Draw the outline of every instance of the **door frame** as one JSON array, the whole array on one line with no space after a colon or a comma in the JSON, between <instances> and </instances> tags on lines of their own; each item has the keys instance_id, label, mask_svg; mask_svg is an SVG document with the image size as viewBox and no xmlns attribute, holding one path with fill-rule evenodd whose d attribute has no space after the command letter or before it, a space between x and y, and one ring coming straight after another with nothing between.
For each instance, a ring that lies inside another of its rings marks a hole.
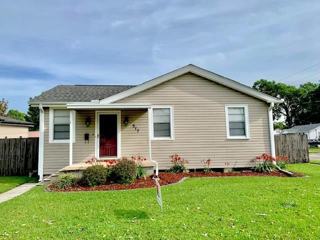
<instances>
[{"instance_id":1,"label":"door frame","mask_svg":"<svg viewBox=\"0 0 320 240\"><path fill-rule=\"evenodd\" d=\"M100 158L100 137L99 139L100 133L100 115L116 115L117 117L117 154L116 159L120 159L121 157L121 111L96 111L95 114L95 155L96 159L101 160L115 159L115 157L104 157Z\"/></svg>"}]
</instances>

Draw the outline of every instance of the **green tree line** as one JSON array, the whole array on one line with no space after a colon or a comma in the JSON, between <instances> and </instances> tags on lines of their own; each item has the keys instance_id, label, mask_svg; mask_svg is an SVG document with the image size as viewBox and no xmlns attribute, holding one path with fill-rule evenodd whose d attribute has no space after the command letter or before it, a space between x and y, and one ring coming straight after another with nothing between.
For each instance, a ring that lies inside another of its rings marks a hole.
<instances>
[{"instance_id":1,"label":"green tree line","mask_svg":"<svg viewBox=\"0 0 320 240\"><path fill-rule=\"evenodd\" d=\"M262 79L257 81L253 84L253 88L259 91L280 99L283 99L283 103L275 104L274 108L273 113L274 120L278 121L283 116L285 120L284 123L278 123L278 128L289 128L293 126L298 125L316 123L320 123L320 84L310 82L296 86L290 85L283 83Z\"/></svg>"}]
</instances>

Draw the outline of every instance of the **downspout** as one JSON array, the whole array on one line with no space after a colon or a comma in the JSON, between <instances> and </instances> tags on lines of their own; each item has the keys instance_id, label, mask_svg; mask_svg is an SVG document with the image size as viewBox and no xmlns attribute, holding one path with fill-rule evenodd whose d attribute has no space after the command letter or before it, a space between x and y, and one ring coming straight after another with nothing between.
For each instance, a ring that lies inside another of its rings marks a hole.
<instances>
[{"instance_id":1,"label":"downspout","mask_svg":"<svg viewBox=\"0 0 320 240\"><path fill-rule=\"evenodd\" d=\"M274 134L273 117L273 112L272 110L274 106L274 103L272 102L269 107L268 110L269 128L270 140L271 156L275 159L276 157L275 147ZM280 170L279 171L284 173L290 176L291 176L295 175L293 173L280 168L277 164L275 160L274 159L273 162L274 166L275 164L276 169Z\"/></svg>"},{"instance_id":2,"label":"downspout","mask_svg":"<svg viewBox=\"0 0 320 240\"><path fill-rule=\"evenodd\" d=\"M149 149L149 160L155 164L156 170L156 174L155 178L158 178L159 173L158 162L152 159L152 144L151 137L152 131L151 133L152 128L151 127L152 121L151 117L152 119L152 109L150 106L148 109L148 113L149 129L149 137L148 141Z\"/></svg>"},{"instance_id":3,"label":"downspout","mask_svg":"<svg viewBox=\"0 0 320 240\"><path fill-rule=\"evenodd\" d=\"M274 103L272 103L274 102L270 103L270 105L268 109L268 113L269 129L270 144L271 152L271 156L275 158L276 157L275 148L274 134L273 117L273 111ZM275 162L276 161L272 162L275 163Z\"/></svg>"},{"instance_id":4,"label":"downspout","mask_svg":"<svg viewBox=\"0 0 320 240\"><path fill-rule=\"evenodd\" d=\"M44 110L42 104L39 104L39 112L40 110L39 119L39 141L38 160L38 171L39 181L42 182L43 180L43 169L44 151Z\"/></svg>"}]
</instances>

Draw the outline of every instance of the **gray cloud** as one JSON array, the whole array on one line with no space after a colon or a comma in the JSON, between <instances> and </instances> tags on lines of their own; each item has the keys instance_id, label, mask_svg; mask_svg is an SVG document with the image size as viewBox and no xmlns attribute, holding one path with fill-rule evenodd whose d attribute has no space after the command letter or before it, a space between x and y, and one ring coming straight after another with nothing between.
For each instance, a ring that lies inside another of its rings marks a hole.
<instances>
[{"instance_id":1,"label":"gray cloud","mask_svg":"<svg viewBox=\"0 0 320 240\"><path fill-rule=\"evenodd\" d=\"M259 78L280 79L288 83L297 84L307 81L315 81L320 79L320 72L317 67L296 74L288 79L282 78L319 61L320 47L320 30L318 26L320 19L320 3L316 0L305 1L293 0L278 1L274 0L266 1L256 0L240 1L204 0L194 1L190 0L154 1L149 0L137 1L126 1L122 0L114 2L73 0L69 1L60 0L56 1L23 1L13 2L8 0L0 2L0 84L7 87L0 89L0 97L10 98L11 107L26 109L26 99L56 84L92 83L99 84L135 84L149 79L189 63L196 64L249 85ZM20 84L26 87L28 91L21 90Z\"/></svg>"}]
</instances>

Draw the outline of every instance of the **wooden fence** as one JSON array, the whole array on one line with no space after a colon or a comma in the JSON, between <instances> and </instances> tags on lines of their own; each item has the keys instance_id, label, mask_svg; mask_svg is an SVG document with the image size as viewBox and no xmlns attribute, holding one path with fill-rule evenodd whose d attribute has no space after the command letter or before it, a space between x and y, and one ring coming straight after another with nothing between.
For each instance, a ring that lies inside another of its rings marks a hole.
<instances>
[{"instance_id":1,"label":"wooden fence","mask_svg":"<svg viewBox=\"0 0 320 240\"><path fill-rule=\"evenodd\" d=\"M39 138L15 138L13 139L0 139L0 176L24 176L36 173L38 166L38 154Z\"/></svg>"},{"instance_id":2,"label":"wooden fence","mask_svg":"<svg viewBox=\"0 0 320 240\"><path fill-rule=\"evenodd\" d=\"M309 162L309 151L308 140L307 135L303 134L281 134L279 135L275 135L275 141L276 155L279 156L287 156L290 163L302 163Z\"/></svg>"}]
</instances>

